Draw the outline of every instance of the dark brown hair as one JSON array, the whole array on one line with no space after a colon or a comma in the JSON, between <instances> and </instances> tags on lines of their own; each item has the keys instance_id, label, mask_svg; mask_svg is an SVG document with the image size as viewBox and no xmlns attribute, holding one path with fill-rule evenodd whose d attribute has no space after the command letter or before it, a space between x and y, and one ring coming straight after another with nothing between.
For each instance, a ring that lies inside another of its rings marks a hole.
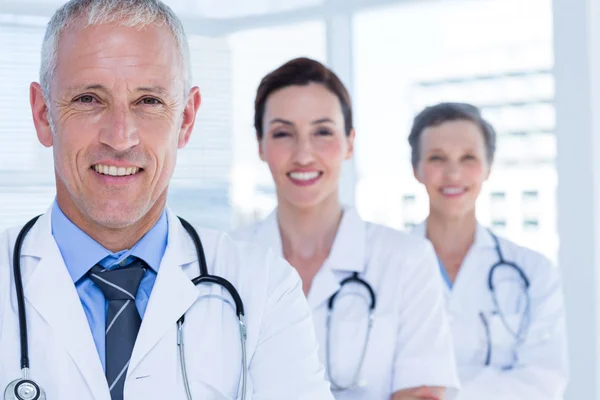
<instances>
[{"instance_id":1,"label":"dark brown hair","mask_svg":"<svg viewBox=\"0 0 600 400\"><path fill-rule=\"evenodd\" d=\"M285 87L297 85L303 86L312 83L321 84L334 94L336 95L340 102L344 119L346 135L349 135L353 128L352 115L352 106L350 97L347 90L337 75L331 70L319 62L308 58L297 58L287 62L275 70L271 72L262 79L257 91L255 102L255 106L254 125L258 139L262 139L263 135L263 120L267 99L274 92Z\"/></svg>"},{"instance_id":2,"label":"dark brown hair","mask_svg":"<svg viewBox=\"0 0 600 400\"><path fill-rule=\"evenodd\" d=\"M411 131L408 140L412 150L411 155L412 167L416 167L420 160L420 139L423 132L426 128L438 126L446 122L452 121L463 120L469 121L477 125L482 133L485 142L487 161L491 165L494 158L496 147L496 133L493 127L483 118L479 109L471 104L465 103L450 103L441 103L427 107L415 117Z\"/></svg>"}]
</instances>

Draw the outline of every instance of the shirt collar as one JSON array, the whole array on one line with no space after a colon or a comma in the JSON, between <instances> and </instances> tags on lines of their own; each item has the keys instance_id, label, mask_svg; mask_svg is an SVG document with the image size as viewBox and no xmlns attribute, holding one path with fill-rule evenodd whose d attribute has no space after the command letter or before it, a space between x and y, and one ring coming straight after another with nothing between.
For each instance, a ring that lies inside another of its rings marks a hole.
<instances>
[{"instance_id":1,"label":"shirt collar","mask_svg":"<svg viewBox=\"0 0 600 400\"><path fill-rule=\"evenodd\" d=\"M143 260L157 273L166 248L168 236L168 222L164 211L156 224L129 250L113 253L105 248L93 239L66 217L55 200L52 208L51 225L53 235L73 281L76 282L80 279L95 265L102 260L107 259L110 265L103 265L107 267L117 263L131 255Z\"/></svg>"}]
</instances>

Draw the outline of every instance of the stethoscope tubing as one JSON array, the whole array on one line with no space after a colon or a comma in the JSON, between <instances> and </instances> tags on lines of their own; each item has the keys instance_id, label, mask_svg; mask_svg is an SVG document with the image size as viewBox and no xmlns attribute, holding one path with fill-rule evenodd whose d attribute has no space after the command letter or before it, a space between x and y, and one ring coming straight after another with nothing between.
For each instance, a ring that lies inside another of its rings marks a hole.
<instances>
[{"instance_id":1,"label":"stethoscope tubing","mask_svg":"<svg viewBox=\"0 0 600 400\"><path fill-rule=\"evenodd\" d=\"M20 364L23 378L12 383L8 385L7 390L16 382L16 386L23 383L31 384L39 392L32 400L45 398L44 392L37 383L29 379L28 374L29 370L28 331L27 327L23 285L20 262L22 246L26 236L40 216L38 215L25 224L17 236L13 253L13 269L17 302L19 325L20 351ZM233 285L225 278L208 274L207 262L202 243L197 232L190 223L179 216L180 222L191 237L195 246L199 263L200 275L192 280L194 285L203 284L216 284L224 288L232 298L235 304L237 318L239 324L242 353L242 400L246 399L247 376L248 370L246 348L246 328L244 322L244 307L241 297ZM183 334L184 313L177 322L177 342L185 389L188 400L192 399L187 376L187 370L185 362L185 358ZM14 388L15 399L21 399Z\"/></svg>"},{"instance_id":2,"label":"stethoscope tubing","mask_svg":"<svg viewBox=\"0 0 600 400\"><path fill-rule=\"evenodd\" d=\"M342 280L339 289L328 299L328 306L326 324L326 365L329 378L331 385L333 391L343 391L351 389L357 386L360 374L366 355L374 318L374 313L376 306L376 294L370 284L363 279L359 277L358 272L354 272L352 275ZM331 363L331 322L335 301L344 286L350 283L356 283L362 286L368 291L370 300L367 331L365 340L362 347L358 365L349 384L347 385L341 385L333 375Z\"/></svg>"}]
</instances>

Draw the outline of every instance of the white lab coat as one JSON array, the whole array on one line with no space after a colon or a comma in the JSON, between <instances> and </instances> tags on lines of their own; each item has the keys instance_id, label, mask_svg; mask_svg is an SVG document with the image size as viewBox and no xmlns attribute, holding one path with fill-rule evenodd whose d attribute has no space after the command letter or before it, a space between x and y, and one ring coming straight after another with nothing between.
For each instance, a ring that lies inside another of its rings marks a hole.
<instances>
[{"instance_id":1,"label":"white lab coat","mask_svg":"<svg viewBox=\"0 0 600 400\"><path fill-rule=\"evenodd\" d=\"M366 386L342 392L334 392L336 399L389 400L391 394L402 389L424 385L449 387L451 393L458 385L450 334L445 311L442 286L433 249L427 241L378 225L363 221L354 209L346 208L329 256L315 277L307 297L312 310L322 363L326 364L326 318L329 298L340 288L340 281L355 272L371 285L377 297L374 322L360 379ZM356 369L365 337L367 301L355 296L342 296L343 290L336 301L332 334L332 368L334 377L341 384L348 383ZM234 233L234 238L271 246L277 254L283 254L276 210L264 221ZM352 289L366 297L368 291L355 285Z\"/></svg>"},{"instance_id":2,"label":"white lab coat","mask_svg":"<svg viewBox=\"0 0 600 400\"><path fill-rule=\"evenodd\" d=\"M241 353L238 326L232 307L220 298L230 299L221 287L214 285L193 286L190 279L200 274L193 241L172 212L168 211L169 236L168 243L131 358L124 390L126 400L153 399L186 400L177 350L176 321L186 312L184 329L185 351L189 381L194 399L240 399ZM237 288L245 305L249 370L249 399L332 399L322 365L318 362L317 345L313 331L310 312L303 295L299 275L286 263L266 250L233 242L227 235L207 230L198 230L205 249L209 273L225 277ZM35 225L24 242L21 258L28 326L31 378L43 387L49 400L110 400L109 390L87 320L74 285L51 233L51 211L47 211ZM9 382L21 376L17 306L12 268L12 254L19 227L0 235L0 389L2 394Z\"/></svg>"},{"instance_id":3,"label":"white lab coat","mask_svg":"<svg viewBox=\"0 0 600 400\"><path fill-rule=\"evenodd\" d=\"M505 260L514 262L523 270L530 282L530 327L524 342L517 350L518 362L513 369L506 371L501 368L513 356L515 336L505 329L499 316L492 315L493 301L488 285L489 269L499 260L493 238L488 230L478 224L475 240L464 260L451 290L446 286L447 302L460 378L462 387L456 400L551 400L562 399L568 376L564 303L559 270L540 254L499 237L500 246ZM484 367L487 345L485 328L479 315L481 311L487 316L492 340L492 358L490 367ZM520 292L515 280L514 291L497 291L498 301L500 305L512 303ZM514 313L505 313L507 322L512 326L519 326L523 313ZM415 227L414 234L425 238L426 228L424 223Z\"/></svg>"}]
</instances>

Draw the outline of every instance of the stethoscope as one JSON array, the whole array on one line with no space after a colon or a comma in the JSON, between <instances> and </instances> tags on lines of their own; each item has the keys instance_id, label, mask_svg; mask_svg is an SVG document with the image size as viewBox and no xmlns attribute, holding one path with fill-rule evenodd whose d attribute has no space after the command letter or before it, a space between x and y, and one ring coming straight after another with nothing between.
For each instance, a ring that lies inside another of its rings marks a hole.
<instances>
[{"instance_id":1,"label":"stethoscope","mask_svg":"<svg viewBox=\"0 0 600 400\"><path fill-rule=\"evenodd\" d=\"M505 260L497 236L489 232L494 240L498 261L491 266L488 276L488 288L491 294L494 308L494 314L499 316L501 322L505 329L512 335L515 340L515 347L519 345L526 337L529 326L530 304L529 288L530 284L529 280L523 269L513 262ZM516 331L512 329L507 321L504 313L499 305L494 284L494 274L499 267L505 267L510 268L517 272L521 282L525 295L526 303L518 327ZM479 314L485 329L487 344L484 365L489 366L491 362L492 354L492 339L488 321L483 312ZM513 361L510 365L503 367L505 369L511 369L516 361L516 352Z\"/></svg>"},{"instance_id":2,"label":"stethoscope","mask_svg":"<svg viewBox=\"0 0 600 400\"><path fill-rule=\"evenodd\" d=\"M343 391L364 386L364 383L359 382L359 378L366 352L373 323L376 304L376 295L370 284L358 276L358 271L354 273L340 282L339 289L328 299L328 309L326 323L326 361L327 371L331 385L331 390L336 391ZM368 315L368 326L366 336L362 347L360 359L356 369L349 384L342 385L334 378L331 366L331 357L330 353L331 345L331 322L335 301L343 286L351 283L356 283L365 287L369 294L370 298L370 303Z\"/></svg>"},{"instance_id":3,"label":"stethoscope","mask_svg":"<svg viewBox=\"0 0 600 400\"><path fill-rule=\"evenodd\" d=\"M27 332L26 315L24 301L24 294L20 262L22 245L26 236L40 216L36 216L25 225L17 236L13 257L13 264L19 323L21 364L21 378L12 381L7 387L4 394L6 400L46 400L45 391L34 381L29 378L29 362ZM233 285L224 278L208 274L206 259L202 244L197 231L186 221L179 216L180 222L191 237L195 245L200 267L200 275L192 280L194 285L203 284L217 284L226 290L234 300L239 327L242 356L242 400L246 400L246 386L248 369L246 351L246 328L243 321L244 315L243 303L239 294ZM187 399L192 400L191 391L190 391L185 360L183 327L185 314L177 321L177 345Z\"/></svg>"}]
</instances>

